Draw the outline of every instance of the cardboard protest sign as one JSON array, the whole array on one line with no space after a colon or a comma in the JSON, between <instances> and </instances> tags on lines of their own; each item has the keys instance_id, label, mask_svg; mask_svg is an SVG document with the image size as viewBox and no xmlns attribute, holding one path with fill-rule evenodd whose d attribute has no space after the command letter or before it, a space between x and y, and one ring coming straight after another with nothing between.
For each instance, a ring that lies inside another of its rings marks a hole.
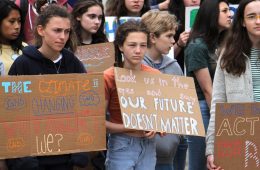
<instances>
[{"instance_id":1,"label":"cardboard protest sign","mask_svg":"<svg viewBox=\"0 0 260 170\"><path fill-rule=\"evenodd\" d=\"M76 54L75 54L84 65L84 66L88 72L102 72L108 68L114 65L115 57L115 52L113 43L98 43L100 44L89 45L79 46L77 49Z\"/></svg>"},{"instance_id":2,"label":"cardboard protest sign","mask_svg":"<svg viewBox=\"0 0 260 170\"><path fill-rule=\"evenodd\" d=\"M63 154L86 151L102 150L106 148L105 115L104 89L103 74L97 74L89 75L85 74L66 74L62 75L12 76L0 77L0 159L29 156L56 155Z\"/></svg>"},{"instance_id":3,"label":"cardboard protest sign","mask_svg":"<svg viewBox=\"0 0 260 170\"><path fill-rule=\"evenodd\" d=\"M193 79L189 77L185 77L170 75L136 71L119 68L115 68L115 77L122 117L125 128L143 130L147 131L151 130L159 132L163 132L199 136L205 136L205 132L203 124L200 110L196 93Z\"/></svg>"},{"instance_id":4,"label":"cardboard protest sign","mask_svg":"<svg viewBox=\"0 0 260 170\"><path fill-rule=\"evenodd\" d=\"M215 160L216 164L221 166L224 170L246 170L244 169L253 170L260 170L260 118L260 103L244 103L222 104L216 104L215 131Z\"/></svg>"}]
</instances>

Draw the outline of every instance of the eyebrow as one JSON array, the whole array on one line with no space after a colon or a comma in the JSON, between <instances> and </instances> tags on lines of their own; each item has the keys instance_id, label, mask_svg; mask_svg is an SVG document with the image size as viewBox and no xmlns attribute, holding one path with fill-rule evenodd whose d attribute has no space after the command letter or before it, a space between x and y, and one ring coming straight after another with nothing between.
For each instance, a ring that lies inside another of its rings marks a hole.
<instances>
[{"instance_id":1,"label":"eyebrow","mask_svg":"<svg viewBox=\"0 0 260 170\"><path fill-rule=\"evenodd\" d=\"M256 12L252 12L247 14L246 15L246 16L251 15L257 15L257 13Z\"/></svg>"}]
</instances>

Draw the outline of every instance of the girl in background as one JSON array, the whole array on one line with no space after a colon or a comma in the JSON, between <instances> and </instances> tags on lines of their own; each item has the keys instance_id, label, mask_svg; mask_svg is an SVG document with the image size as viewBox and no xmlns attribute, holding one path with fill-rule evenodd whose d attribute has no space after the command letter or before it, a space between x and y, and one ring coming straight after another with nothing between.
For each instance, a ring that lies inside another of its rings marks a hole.
<instances>
[{"instance_id":1,"label":"girl in background","mask_svg":"<svg viewBox=\"0 0 260 170\"><path fill-rule=\"evenodd\" d=\"M112 170L133 169L140 170L151 170L155 168L156 159L155 142L154 137L156 133L153 131L145 132L147 131L128 129L124 128L120 108L117 90L115 82L114 67L112 67L104 71L105 89L106 107L110 115L109 121L106 121L106 127L109 134L106 164L106 170ZM148 66L143 65L142 62L147 48L147 44L149 39L149 35L145 25L140 22L134 21L128 21L118 27L114 43L115 47L116 57L115 66L133 70L152 72L156 74L160 73L159 71ZM122 55L125 57L123 61Z\"/></svg>"},{"instance_id":2,"label":"girl in background","mask_svg":"<svg viewBox=\"0 0 260 170\"><path fill-rule=\"evenodd\" d=\"M0 10L1 12L0 19L0 69L1 75L7 75L11 66L16 58L20 55L21 55L22 51L21 51L25 45L27 45L22 42L22 34L23 32L22 27L23 29L22 14L20 8L12 2L8 0L1 0L0 3Z\"/></svg>"},{"instance_id":3,"label":"girl in background","mask_svg":"<svg viewBox=\"0 0 260 170\"><path fill-rule=\"evenodd\" d=\"M97 0L89 0L85 1L78 1L75 5L72 12L73 20L74 24L73 25L75 31L78 39L78 45L83 45L101 43L107 42L107 40L106 36L104 32L104 27L105 19L103 5Z\"/></svg>"},{"instance_id":4,"label":"girl in background","mask_svg":"<svg viewBox=\"0 0 260 170\"><path fill-rule=\"evenodd\" d=\"M226 30L230 27L231 23L231 15L229 9L228 2L225 0L204 0L200 7L194 24L191 32L188 44L185 50L185 62L187 70L187 75L194 78L196 90L200 106L205 131L207 130L210 117L209 111L211 102L212 92L212 84L214 77L218 55L217 50L223 41L225 34ZM190 136L188 137L189 155L189 170L206 170L205 145L205 137Z\"/></svg>"},{"instance_id":5,"label":"girl in background","mask_svg":"<svg viewBox=\"0 0 260 170\"><path fill-rule=\"evenodd\" d=\"M150 7L149 0L107 0L106 5L106 16L116 16L118 19L123 16L128 16L139 17L141 16L150 9Z\"/></svg>"},{"instance_id":6,"label":"girl in background","mask_svg":"<svg viewBox=\"0 0 260 170\"><path fill-rule=\"evenodd\" d=\"M215 126L215 111L216 103L251 102L260 102L260 88L259 84L260 78L259 72L260 72L259 64L260 54L260 0L241 0L241 1L234 17L230 33L228 37L217 65L213 86L211 109L211 116L206 138L206 144L207 168L210 170L223 169L214 163L214 148Z\"/></svg>"}]
</instances>

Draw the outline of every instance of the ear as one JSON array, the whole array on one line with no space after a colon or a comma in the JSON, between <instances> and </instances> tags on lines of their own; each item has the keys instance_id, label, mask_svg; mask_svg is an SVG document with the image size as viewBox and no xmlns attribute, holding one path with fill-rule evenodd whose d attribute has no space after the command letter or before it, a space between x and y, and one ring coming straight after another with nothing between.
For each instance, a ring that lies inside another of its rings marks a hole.
<instances>
[{"instance_id":1,"label":"ear","mask_svg":"<svg viewBox=\"0 0 260 170\"><path fill-rule=\"evenodd\" d=\"M123 51L123 50L122 46L119 46L119 49L122 53Z\"/></svg>"},{"instance_id":2,"label":"ear","mask_svg":"<svg viewBox=\"0 0 260 170\"><path fill-rule=\"evenodd\" d=\"M242 23L241 23L243 27L246 27L244 20L243 19Z\"/></svg>"},{"instance_id":3,"label":"ear","mask_svg":"<svg viewBox=\"0 0 260 170\"><path fill-rule=\"evenodd\" d=\"M81 17L76 17L76 20L79 21L81 20Z\"/></svg>"},{"instance_id":4,"label":"ear","mask_svg":"<svg viewBox=\"0 0 260 170\"><path fill-rule=\"evenodd\" d=\"M36 29L37 29L37 33L42 37L44 37L44 29L42 25L38 25Z\"/></svg>"},{"instance_id":5,"label":"ear","mask_svg":"<svg viewBox=\"0 0 260 170\"><path fill-rule=\"evenodd\" d=\"M149 34L150 38L150 42L153 44L157 43L156 42L156 37L154 33L151 33Z\"/></svg>"}]
</instances>

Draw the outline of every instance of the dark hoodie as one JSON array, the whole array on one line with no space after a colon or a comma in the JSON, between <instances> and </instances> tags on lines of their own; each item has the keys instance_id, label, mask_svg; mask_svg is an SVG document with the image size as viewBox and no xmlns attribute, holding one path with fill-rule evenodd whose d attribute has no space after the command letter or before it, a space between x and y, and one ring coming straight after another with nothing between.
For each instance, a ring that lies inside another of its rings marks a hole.
<instances>
[{"instance_id":1,"label":"dark hoodie","mask_svg":"<svg viewBox=\"0 0 260 170\"><path fill-rule=\"evenodd\" d=\"M32 46L28 46L23 49L23 54L15 60L9 71L8 75L29 75L50 74L57 74L57 70L60 74L75 73L86 73L86 71L82 63L75 57L73 53L65 49L64 48L61 52L62 56L61 63L59 62L55 65L53 61L44 57L38 50L36 47Z\"/></svg>"},{"instance_id":2,"label":"dark hoodie","mask_svg":"<svg viewBox=\"0 0 260 170\"><path fill-rule=\"evenodd\" d=\"M46 58L40 53L36 47L32 46L28 46L23 49L23 54L16 59L10 69L8 75L31 75L50 74L54 74L83 73L87 73L82 63L75 57L73 53L65 49L61 50L62 57L61 61L57 62L56 65L53 61ZM30 157L26 157L14 159L9 159L7 162L9 169L14 170L20 170L25 169L30 170L34 170L38 169L40 165L46 166L46 165L50 166L59 164L62 165L68 165L65 167L71 167L74 165L78 166L83 167L87 165L88 159L87 153L75 153L77 154L72 154L53 156Z\"/></svg>"}]
</instances>

